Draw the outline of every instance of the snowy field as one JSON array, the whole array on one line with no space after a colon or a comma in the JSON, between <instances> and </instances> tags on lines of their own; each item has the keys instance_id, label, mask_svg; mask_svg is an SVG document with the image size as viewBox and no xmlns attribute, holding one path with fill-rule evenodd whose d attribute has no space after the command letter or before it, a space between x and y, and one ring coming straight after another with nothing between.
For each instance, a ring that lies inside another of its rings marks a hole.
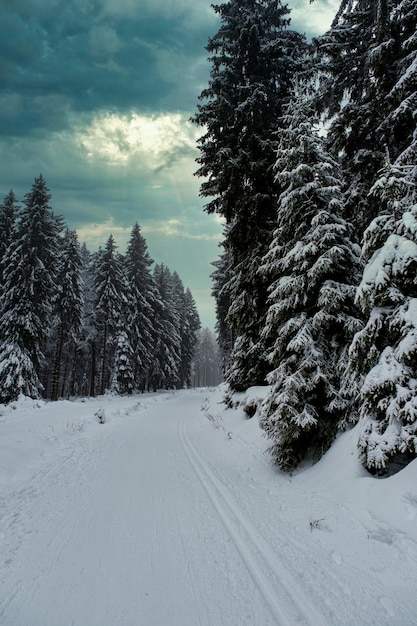
<instances>
[{"instance_id":1,"label":"snowy field","mask_svg":"<svg viewBox=\"0 0 417 626\"><path fill-rule=\"evenodd\" d=\"M290 477L271 465L256 417L248 420L241 408L227 410L220 402L221 391L201 389L117 398L108 396L85 401L47 403L24 400L0 409L0 626L409 626L417 624L417 461L390 479L371 479L357 461L355 430L342 435L321 462L310 468L304 467ZM100 409L106 423L97 422ZM261 390L250 391L255 397Z\"/></svg>"}]
</instances>

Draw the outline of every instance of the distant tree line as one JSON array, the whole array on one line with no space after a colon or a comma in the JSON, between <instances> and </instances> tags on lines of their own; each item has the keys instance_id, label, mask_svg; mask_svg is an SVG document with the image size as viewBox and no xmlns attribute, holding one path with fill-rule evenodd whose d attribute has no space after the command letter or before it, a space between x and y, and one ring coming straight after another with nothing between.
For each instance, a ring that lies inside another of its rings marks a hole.
<instances>
[{"instance_id":1,"label":"distant tree line","mask_svg":"<svg viewBox=\"0 0 417 626\"><path fill-rule=\"evenodd\" d=\"M362 462L372 472L384 473L417 457L417 209L416 202L417 162L417 0L342 0L329 32L307 44L305 37L289 28L290 9L279 0L233 0L213 7L222 25L207 45L212 70L207 88L202 91L194 122L205 130L199 141L198 176L202 177L201 195L209 199L205 211L223 216L225 224L222 252L213 270L213 290L217 304L217 331L227 381L234 392L269 382L269 394L262 408L261 425L272 442L271 453L281 468L290 471L308 456L318 460L343 428L361 421L359 451Z\"/></svg>"},{"instance_id":2,"label":"distant tree line","mask_svg":"<svg viewBox=\"0 0 417 626\"><path fill-rule=\"evenodd\" d=\"M215 336L209 328L203 328L198 331L197 340L192 369L192 387L209 387L216 386L223 381L223 374L220 351Z\"/></svg>"},{"instance_id":3,"label":"distant tree line","mask_svg":"<svg viewBox=\"0 0 417 626\"><path fill-rule=\"evenodd\" d=\"M107 389L122 394L138 391L185 387L192 385L195 352L200 324L199 316L190 290L185 288L179 276L160 263L154 266L138 224L133 227L125 255L119 253L112 235L96 253L89 252L85 245L80 246L76 233L65 226L63 218L55 215L50 205L50 194L42 175L36 179L20 207L12 190L0 205L0 402L7 403L16 399L22 394L34 398L41 396L54 400L65 397L103 394Z\"/></svg>"}]
</instances>

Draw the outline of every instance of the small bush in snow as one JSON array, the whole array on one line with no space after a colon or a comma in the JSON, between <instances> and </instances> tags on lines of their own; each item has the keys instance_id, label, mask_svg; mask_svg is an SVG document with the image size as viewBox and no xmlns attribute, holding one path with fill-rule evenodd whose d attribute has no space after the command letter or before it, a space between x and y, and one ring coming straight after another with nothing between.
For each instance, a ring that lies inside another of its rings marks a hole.
<instances>
[{"instance_id":1,"label":"small bush in snow","mask_svg":"<svg viewBox=\"0 0 417 626\"><path fill-rule=\"evenodd\" d=\"M100 408L95 414L95 415L97 418L99 423L104 424L106 421L105 413L103 408Z\"/></svg>"},{"instance_id":2,"label":"small bush in snow","mask_svg":"<svg viewBox=\"0 0 417 626\"><path fill-rule=\"evenodd\" d=\"M322 521L324 521L324 518L320 518L322 519L315 519L310 521L310 532L314 531L312 530L315 529L319 529Z\"/></svg>"}]
</instances>

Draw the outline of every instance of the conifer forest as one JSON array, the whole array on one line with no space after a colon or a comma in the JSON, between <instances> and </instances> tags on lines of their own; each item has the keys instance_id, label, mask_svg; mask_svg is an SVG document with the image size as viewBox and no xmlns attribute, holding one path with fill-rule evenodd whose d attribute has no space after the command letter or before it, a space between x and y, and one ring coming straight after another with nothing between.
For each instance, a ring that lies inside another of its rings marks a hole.
<instances>
[{"instance_id":1,"label":"conifer forest","mask_svg":"<svg viewBox=\"0 0 417 626\"><path fill-rule=\"evenodd\" d=\"M211 68L209 84L202 92L194 122L201 127L197 176L201 177L201 195L208 200L204 210L224 217L223 249L213 274L217 311L217 329L227 381L232 392L267 383L270 389L262 405L260 423L271 443L270 453L282 469L292 471L304 458L319 459L342 430L361 421L359 453L363 465L373 473L384 474L407 463L417 455L417 129L417 0L343 0L328 32L310 42L291 28L291 8L277 0L232 0L214 7L222 25L207 45Z\"/></svg>"},{"instance_id":2,"label":"conifer forest","mask_svg":"<svg viewBox=\"0 0 417 626\"><path fill-rule=\"evenodd\" d=\"M12 190L0 207L1 264L0 273L2 291L1 306L0 401L7 404L22 395L51 399L102 394L108 390L121 394L137 391L180 388L194 384L218 384L216 343L208 328L200 332L200 320L192 294L183 284L178 274L161 263L154 266L138 224L134 224L125 255L119 253L112 235L94 255L84 245L80 246L76 232L66 228L62 218L55 216L49 204L51 196L42 175L35 179L31 190L20 206Z\"/></svg>"},{"instance_id":3,"label":"conifer forest","mask_svg":"<svg viewBox=\"0 0 417 626\"><path fill-rule=\"evenodd\" d=\"M200 129L196 174L207 213L220 215L225 230L212 273L217 320L216 332L227 389L226 401L233 405L233 394L255 386L269 386L259 412L260 425L269 441L272 458L285 471L293 471L304 459L319 460L341 431L361 422L358 455L369 472L384 476L417 457L417 0L342 0L329 32L311 41L291 28L291 5L277 0L231 0L213 7L221 26L207 43L210 78L200 96L192 122ZM49 190L41 174L21 203L11 190L0 206L0 402L9 403L21 394L54 400L64 397L101 394L108 390L122 394L140 390L218 384L216 344L208 331L202 331L194 298L178 276L164 265L154 266L138 224L134 225L125 255L119 253L112 235L97 253L90 253L51 208Z\"/></svg>"}]
</instances>

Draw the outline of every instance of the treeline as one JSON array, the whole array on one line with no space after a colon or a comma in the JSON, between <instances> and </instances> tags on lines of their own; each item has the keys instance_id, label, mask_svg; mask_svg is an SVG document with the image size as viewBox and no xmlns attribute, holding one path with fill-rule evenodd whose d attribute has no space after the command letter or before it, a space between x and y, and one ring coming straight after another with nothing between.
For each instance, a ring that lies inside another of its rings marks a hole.
<instances>
[{"instance_id":1,"label":"treeline","mask_svg":"<svg viewBox=\"0 0 417 626\"><path fill-rule=\"evenodd\" d=\"M198 330L196 347L192 367L192 387L210 387L219 385L223 379L223 372L219 348L214 335L208 327Z\"/></svg>"},{"instance_id":2,"label":"treeline","mask_svg":"<svg viewBox=\"0 0 417 626\"><path fill-rule=\"evenodd\" d=\"M76 232L66 228L62 217L56 216L49 204L51 197L42 174L35 182L20 207L12 190L0 206L0 402L7 403L18 398L20 394L35 398L41 396L54 400L62 397L94 395L110 390L121 394L152 389L181 388L192 384L192 365L200 320L190 289L185 289L179 276L162 264L154 266L138 224L133 227L125 255L119 253L112 235L97 253L90 253L84 245L80 246Z\"/></svg>"},{"instance_id":3,"label":"treeline","mask_svg":"<svg viewBox=\"0 0 417 626\"><path fill-rule=\"evenodd\" d=\"M282 469L293 470L306 456L318 460L341 430L360 421L359 456L369 471L383 473L417 456L417 218L416 195L417 163L417 0L343 0L328 33L308 44L303 35L290 29L290 10L278 0L233 0L213 7L222 24L208 44L211 77L201 96L194 122L203 128L197 175L203 177L201 195L209 199L205 211L221 215L225 221L223 252L215 265L213 290L217 303L217 330L228 383L235 392L268 382L271 390L262 407L260 424L272 442L271 452Z\"/></svg>"}]
</instances>

